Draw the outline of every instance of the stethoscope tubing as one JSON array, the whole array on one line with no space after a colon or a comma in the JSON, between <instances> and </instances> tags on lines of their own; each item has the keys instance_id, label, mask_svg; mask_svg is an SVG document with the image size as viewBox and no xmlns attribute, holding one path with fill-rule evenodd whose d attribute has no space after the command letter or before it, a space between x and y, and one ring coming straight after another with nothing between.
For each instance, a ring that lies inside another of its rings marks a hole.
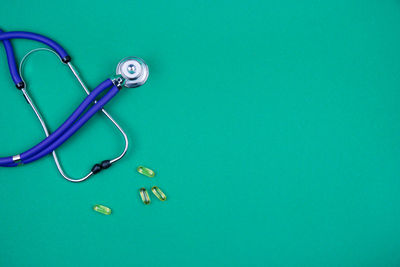
<instances>
[{"instance_id":1,"label":"stethoscope tubing","mask_svg":"<svg viewBox=\"0 0 400 267\"><path fill-rule=\"evenodd\" d=\"M23 82L22 78L19 73L17 68L17 64L16 62L14 53L13 48L11 43L8 39L4 39L3 42L5 48L8 64L11 76L13 81L16 85ZM0 29L0 34L4 33L5 32Z\"/></svg>"},{"instance_id":2,"label":"stethoscope tubing","mask_svg":"<svg viewBox=\"0 0 400 267\"><path fill-rule=\"evenodd\" d=\"M9 32L2 32L0 35L0 41L14 39L28 39L40 42L52 48L59 55L61 59L64 59L69 57L68 53L56 42L42 35L30 32L20 31L11 31Z\"/></svg>"},{"instance_id":3,"label":"stethoscope tubing","mask_svg":"<svg viewBox=\"0 0 400 267\"><path fill-rule=\"evenodd\" d=\"M114 86L81 117L59 138L54 141L54 142L39 153L27 159L22 160L22 163L26 164L37 160L49 154L60 146L79 130L83 125L99 111L103 108L103 106L109 102L120 90L115 86Z\"/></svg>"},{"instance_id":4,"label":"stethoscope tubing","mask_svg":"<svg viewBox=\"0 0 400 267\"><path fill-rule=\"evenodd\" d=\"M5 32L0 29L0 41L3 41L5 47L8 63L9 68L12 79L16 85L24 83L18 71L14 53L12 45L9 39L28 39L40 42L52 48L58 55L63 62L66 63L70 60L68 53L56 42L42 35L34 33L22 31L17 31Z\"/></svg>"},{"instance_id":5,"label":"stethoscope tubing","mask_svg":"<svg viewBox=\"0 0 400 267\"><path fill-rule=\"evenodd\" d=\"M90 93L78 107L67 119L62 125L46 138L38 144L25 152L21 153L21 161L29 158L41 151L63 135L75 122L83 113L95 99L102 92L113 85L111 80L107 79L107 80L103 82Z\"/></svg>"},{"instance_id":6,"label":"stethoscope tubing","mask_svg":"<svg viewBox=\"0 0 400 267\"><path fill-rule=\"evenodd\" d=\"M78 107L70 116L59 128L46 138L38 144L25 152L21 153L21 161L35 155L36 154L41 151L48 146L63 134L78 118L88 107L95 99L99 94L112 85L111 81L106 80L106 81L102 83L92 91L90 95L85 98L84 100ZM3 166L3 164L10 164L14 163L12 157L8 157L4 158L0 158L0 166Z\"/></svg>"},{"instance_id":7,"label":"stethoscope tubing","mask_svg":"<svg viewBox=\"0 0 400 267\"><path fill-rule=\"evenodd\" d=\"M120 90L114 85L110 79L107 79L92 91L72 114L58 129L38 144L30 149L20 154L20 163L26 164L34 161L50 153L62 144L74 134L78 130L98 111L114 97ZM7 167L14 167L19 164L14 162L13 157L5 157L0 159L0 166ZM97 96L112 86L112 87L103 97L82 115L85 110L91 105Z\"/></svg>"}]
</instances>

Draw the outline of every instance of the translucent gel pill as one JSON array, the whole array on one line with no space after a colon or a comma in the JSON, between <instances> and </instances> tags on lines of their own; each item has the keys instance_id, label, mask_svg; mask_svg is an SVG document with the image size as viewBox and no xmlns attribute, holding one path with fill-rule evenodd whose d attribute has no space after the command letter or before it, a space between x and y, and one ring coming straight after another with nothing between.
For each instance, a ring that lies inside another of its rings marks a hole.
<instances>
[{"instance_id":1,"label":"translucent gel pill","mask_svg":"<svg viewBox=\"0 0 400 267\"><path fill-rule=\"evenodd\" d=\"M95 211L106 215L110 215L111 213L111 209L105 206L98 204L93 206L93 210L95 210Z\"/></svg>"},{"instance_id":2,"label":"translucent gel pill","mask_svg":"<svg viewBox=\"0 0 400 267\"><path fill-rule=\"evenodd\" d=\"M139 191L141 198L143 203L147 205L151 203L149 195L146 189L144 188L140 188Z\"/></svg>"},{"instance_id":3,"label":"translucent gel pill","mask_svg":"<svg viewBox=\"0 0 400 267\"><path fill-rule=\"evenodd\" d=\"M155 172L152 170L148 168L143 166L139 166L138 168L137 166L137 170L139 173L148 177L153 177L155 176Z\"/></svg>"},{"instance_id":4,"label":"translucent gel pill","mask_svg":"<svg viewBox=\"0 0 400 267\"><path fill-rule=\"evenodd\" d=\"M151 190L153 193L159 200L164 201L168 198L166 196L163 192L159 187L155 186L154 185L151 189Z\"/></svg>"}]
</instances>

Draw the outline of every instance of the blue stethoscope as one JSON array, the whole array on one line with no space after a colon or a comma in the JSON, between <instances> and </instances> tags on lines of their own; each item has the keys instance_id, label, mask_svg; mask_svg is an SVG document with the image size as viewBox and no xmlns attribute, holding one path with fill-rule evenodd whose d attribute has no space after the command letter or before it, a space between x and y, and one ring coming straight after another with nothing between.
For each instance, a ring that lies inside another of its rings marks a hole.
<instances>
[{"instance_id":1,"label":"blue stethoscope","mask_svg":"<svg viewBox=\"0 0 400 267\"><path fill-rule=\"evenodd\" d=\"M42 35L29 32L16 31L10 32L4 32L0 29L0 40L4 45L7 57L10 72L12 79L16 86L21 91L38 118L47 137L39 143L28 150L17 155L0 158L0 167L13 167L33 162L51 153L59 171L64 178L72 182L80 182L101 171L108 168L114 163L120 160L126 153L128 146L128 140L126 134L120 126L103 107L124 87L131 88L137 87L145 83L149 75L148 67L142 59L135 57L127 57L120 61L117 67L115 75L99 84L94 90L90 92L83 82L75 68L71 63L71 58L63 48L56 42ZM27 92L27 87L25 82L22 77L22 68L24 63L28 56L37 51L50 51L57 55L63 63L67 65L87 94L87 96L72 114L67 119L63 124L50 134L42 116L36 107L32 99ZM94 165L88 174L80 178L72 178L68 176L62 168L55 151L60 146L82 127L90 118L100 110L102 111L121 133L124 137L125 145L123 152L112 160L105 160L100 163ZM34 49L24 56L18 69L10 39L28 39L41 42L52 49L44 48ZM96 99L100 94L103 94L102 98Z\"/></svg>"}]
</instances>

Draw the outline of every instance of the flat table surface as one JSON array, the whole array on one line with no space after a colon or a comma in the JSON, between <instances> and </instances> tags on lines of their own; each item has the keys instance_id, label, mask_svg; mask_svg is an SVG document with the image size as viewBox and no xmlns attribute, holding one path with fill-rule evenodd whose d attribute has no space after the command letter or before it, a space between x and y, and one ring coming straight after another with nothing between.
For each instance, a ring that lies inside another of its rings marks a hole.
<instances>
[{"instance_id":1,"label":"flat table surface","mask_svg":"<svg viewBox=\"0 0 400 267\"><path fill-rule=\"evenodd\" d=\"M24 1L16 0L7 2L0 10L1 28L6 31L29 31L45 35L59 42L71 55L74 64L91 90L101 82L114 74L117 63L126 56L139 56L147 62L150 72L148 82L142 87L122 90L106 107L129 135L130 147L125 157L109 169L80 184L66 182L58 172L51 156L24 166L0 169L0 266L400 266L400 2L363 0L209 1ZM85 94L69 70L51 53L37 52L27 60L24 71L29 91L53 132L84 99ZM15 155L30 148L44 138L44 134L32 111L11 81L3 48L0 48L0 124L0 156ZM100 112L74 136L57 150L66 172L73 177L81 177L96 163L118 154L123 148L122 137ZM150 189L154 184L163 189L169 199L163 203L151 195L151 204L146 206L140 200L139 187ZM18 62L29 50L44 46L28 40L12 40ZM140 164L155 169L156 177L146 178L135 171ZM109 217L93 212L94 204L104 204L113 210Z\"/></svg>"}]
</instances>

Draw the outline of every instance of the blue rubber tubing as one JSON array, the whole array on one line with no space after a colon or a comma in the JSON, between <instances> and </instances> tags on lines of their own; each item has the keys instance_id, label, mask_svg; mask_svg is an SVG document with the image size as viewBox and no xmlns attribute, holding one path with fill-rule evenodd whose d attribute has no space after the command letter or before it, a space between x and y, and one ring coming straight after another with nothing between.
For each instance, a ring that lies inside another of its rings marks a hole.
<instances>
[{"instance_id":1,"label":"blue rubber tubing","mask_svg":"<svg viewBox=\"0 0 400 267\"><path fill-rule=\"evenodd\" d=\"M50 145L66 132L75 122L80 116L84 112L100 93L113 85L112 80L108 79L103 82L91 92L79 106L63 124L59 128L46 138L38 144L30 149L20 154L21 160L27 159L35 155L43 150ZM8 167L6 165L15 165L11 155L11 157L0 158L0 166Z\"/></svg>"},{"instance_id":2,"label":"blue rubber tubing","mask_svg":"<svg viewBox=\"0 0 400 267\"><path fill-rule=\"evenodd\" d=\"M42 35L34 33L21 31L9 31L11 32L6 32L0 33L0 41L12 39L28 39L40 42L54 49L61 59L68 57L68 55L66 51L57 43L49 38L46 37Z\"/></svg>"},{"instance_id":3,"label":"blue rubber tubing","mask_svg":"<svg viewBox=\"0 0 400 267\"><path fill-rule=\"evenodd\" d=\"M27 159L23 159L21 163L26 164L35 161L51 153L60 146L79 130L90 118L100 110L102 109L104 105L108 103L120 90L114 85L108 92L81 117L59 138L39 153Z\"/></svg>"},{"instance_id":4,"label":"blue rubber tubing","mask_svg":"<svg viewBox=\"0 0 400 267\"><path fill-rule=\"evenodd\" d=\"M21 161L31 157L44 149L63 135L63 133L67 131L75 122L79 117L89 106L93 102L97 96L105 90L113 85L112 81L109 79L107 79L94 89L85 99L66 121L55 131L45 139L34 147L25 152L21 153Z\"/></svg>"},{"instance_id":5,"label":"blue rubber tubing","mask_svg":"<svg viewBox=\"0 0 400 267\"><path fill-rule=\"evenodd\" d=\"M4 160L0 162L0 167L14 167L18 165L15 163L14 162L12 158L13 157L4 157L6 158L1 158Z\"/></svg>"},{"instance_id":6,"label":"blue rubber tubing","mask_svg":"<svg viewBox=\"0 0 400 267\"><path fill-rule=\"evenodd\" d=\"M14 83L17 84L22 82L22 78L21 78L19 73L18 70L13 49L11 42L7 39L6 38L3 42L5 49L7 57L8 64L11 76ZM4 33L5 32L0 29L0 34Z\"/></svg>"}]
</instances>

